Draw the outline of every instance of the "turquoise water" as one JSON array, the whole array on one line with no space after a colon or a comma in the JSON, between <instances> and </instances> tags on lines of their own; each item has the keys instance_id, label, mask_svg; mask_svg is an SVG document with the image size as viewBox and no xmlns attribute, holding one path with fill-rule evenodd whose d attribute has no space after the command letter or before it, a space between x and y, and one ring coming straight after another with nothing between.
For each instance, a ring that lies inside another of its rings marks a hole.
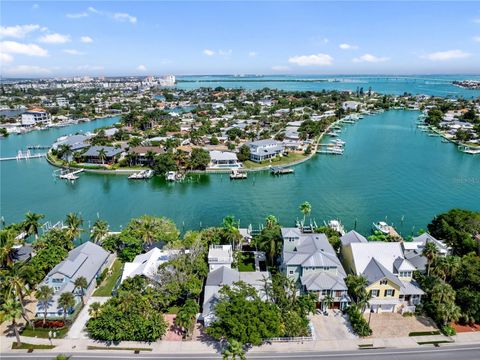
<instances>
[{"instance_id":1,"label":"turquoise water","mask_svg":"<svg viewBox=\"0 0 480 360\"><path fill-rule=\"evenodd\" d=\"M369 232L372 222L385 219L394 223L403 234L408 235L414 229L424 228L434 215L454 207L480 210L480 157L461 153L451 144L442 143L439 137L429 137L415 128L418 112L397 110L366 117L357 124L345 126L340 137L347 142L345 156L318 156L295 168L295 174L275 178L267 172L250 174L246 181L230 181L228 175L199 175L189 182L170 184L157 177L147 181L130 181L124 176L83 174L75 184L53 179L52 174L53 168L43 160L0 162L1 214L7 222L19 221L28 210L46 214L47 219L54 221L61 219L70 211L81 212L87 225L99 216L107 220L116 230L131 218L145 213L170 217L183 229L219 224L225 215L232 214L241 220L241 225L257 225L267 214L275 214L283 224L290 225L300 215L298 205L307 199L313 205L313 216L318 223L335 217L341 219L348 228L353 228L356 221L359 232ZM112 118L65 128L55 129L18 136L14 135L0 141L1 156L15 155L16 151L29 145L48 145L59 136L110 124L118 119Z\"/></svg>"},{"instance_id":2,"label":"turquoise water","mask_svg":"<svg viewBox=\"0 0 480 360\"><path fill-rule=\"evenodd\" d=\"M480 80L480 75L431 75L401 76L358 76L336 75L280 75L276 76L246 76L242 77L226 76L179 76L178 88L187 89L192 89L200 87L215 87L220 86L232 88L261 89L265 87L274 88L291 91L349 90L354 91L362 86L366 92L370 86L374 92L389 94L401 95L406 92L413 94L423 94L446 97L457 97L472 98L480 96L480 90L471 90L460 88L451 84L452 80L462 80L467 79ZM319 80L324 78L330 82L312 82L311 80ZM304 83L298 80L310 80Z\"/></svg>"}]
</instances>

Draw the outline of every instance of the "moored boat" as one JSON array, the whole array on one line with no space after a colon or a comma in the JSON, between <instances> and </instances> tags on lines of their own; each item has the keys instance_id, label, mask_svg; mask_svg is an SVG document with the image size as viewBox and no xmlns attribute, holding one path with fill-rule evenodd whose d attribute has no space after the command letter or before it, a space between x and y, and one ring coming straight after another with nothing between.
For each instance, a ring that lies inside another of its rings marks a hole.
<instances>
[{"instance_id":1,"label":"moored boat","mask_svg":"<svg viewBox=\"0 0 480 360\"><path fill-rule=\"evenodd\" d=\"M386 222L380 221L376 223L371 224L373 225L373 230L375 231L379 231L384 234L386 235L390 234L390 227Z\"/></svg>"}]
</instances>

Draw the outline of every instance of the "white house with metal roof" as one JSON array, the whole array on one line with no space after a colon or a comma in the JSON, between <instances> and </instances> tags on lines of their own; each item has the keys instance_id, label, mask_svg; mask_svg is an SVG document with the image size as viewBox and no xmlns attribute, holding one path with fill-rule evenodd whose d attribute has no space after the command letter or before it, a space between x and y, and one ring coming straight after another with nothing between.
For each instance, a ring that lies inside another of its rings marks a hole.
<instances>
[{"instance_id":1,"label":"white house with metal roof","mask_svg":"<svg viewBox=\"0 0 480 360\"><path fill-rule=\"evenodd\" d=\"M281 267L288 277L293 279L298 282L302 291L308 292L312 292L318 295L318 306L323 308L325 299L329 294L333 301L330 305L330 307L343 309L347 306L350 300L347 293L347 287L344 280L346 276L345 271L333 248L329 242L325 234L305 234L298 228L282 228L281 231L283 242L282 263Z\"/></svg>"},{"instance_id":2,"label":"white house with metal roof","mask_svg":"<svg viewBox=\"0 0 480 360\"><path fill-rule=\"evenodd\" d=\"M260 162L274 157L284 152L285 148L283 144L277 140L271 139L263 139L265 140L252 141L245 144L250 148L250 160L256 162Z\"/></svg>"}]
</instances>

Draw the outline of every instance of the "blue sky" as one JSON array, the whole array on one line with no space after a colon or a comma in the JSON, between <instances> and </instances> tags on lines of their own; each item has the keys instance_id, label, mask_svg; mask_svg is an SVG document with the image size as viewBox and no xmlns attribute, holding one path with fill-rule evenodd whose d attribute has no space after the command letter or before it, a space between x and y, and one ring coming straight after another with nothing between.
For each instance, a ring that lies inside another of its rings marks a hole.
<instances>
[{"instance_id":1,"label":"blue sky","mask_svg":"<svg viewBox=\"0 0 480 360\"><path fill-rule=\"evenodd\" d=\"M1 75L7 77L97 75L221 74L407 74L480 73L480 5L475 2L259 2L208 2L102 1L16 2L2 1L1 30Z\"/></svg>"}]
</instances>

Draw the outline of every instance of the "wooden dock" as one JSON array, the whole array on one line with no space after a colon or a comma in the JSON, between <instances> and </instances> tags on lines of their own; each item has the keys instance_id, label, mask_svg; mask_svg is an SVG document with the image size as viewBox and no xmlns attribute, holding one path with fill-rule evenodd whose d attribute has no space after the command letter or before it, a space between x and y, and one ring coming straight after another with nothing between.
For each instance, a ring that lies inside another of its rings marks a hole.
<instances>
[{"instance_id":1,"label":"wooden dock","mask_svg":"<svg viewBox=\"0 0 480 360\"><path fill-rule=\"evenodd\" d=\"M33 159L42 158L46 156L46 153L41 153L43 154L35 154L23 157L16 156L12 157L8 157L0 158L0 161L20 160L26 160Z\"/></svg>"}]
</instances>

